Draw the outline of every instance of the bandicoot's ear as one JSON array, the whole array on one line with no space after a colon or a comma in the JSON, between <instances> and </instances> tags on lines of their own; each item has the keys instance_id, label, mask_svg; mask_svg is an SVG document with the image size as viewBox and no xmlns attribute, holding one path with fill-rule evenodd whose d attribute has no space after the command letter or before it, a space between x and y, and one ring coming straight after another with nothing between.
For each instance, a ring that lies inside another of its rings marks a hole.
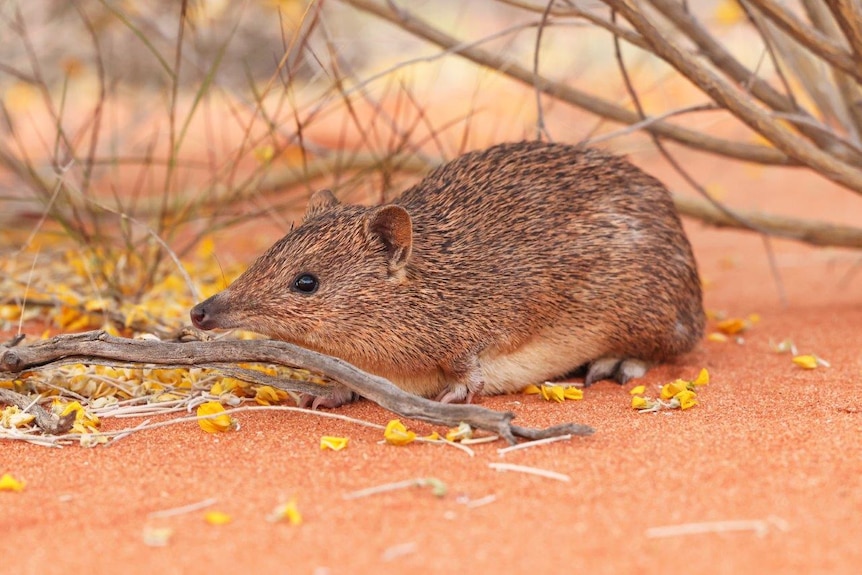
<instances>
[{"instance_id":1,"label":"bandicoot's ear","mask_svg":"<svg viewBox=\"0 0 862 575\"><path fill-rule=\"evenodd\" d=\"M412 222L409 214L404 208L394 205L388 205L373 210L369 213L366 225L366 229L369 234L378 238L386 247L389 260L388 265L390 276L402 276L405 267L410 257L412 246Z\"/></svg>"},{"instance_id":2,"label":"bandicoot's ear","mask_svg":"<svg viewBox=\"0 0 862 575\"><path fill-rule=\"evenodd\" d=\"M308 203L303 219L303 221L309 220L318 215L339 204L339 202L329 189L324 189L316 192L312 195Z\"/></svg>"}]
</instances>

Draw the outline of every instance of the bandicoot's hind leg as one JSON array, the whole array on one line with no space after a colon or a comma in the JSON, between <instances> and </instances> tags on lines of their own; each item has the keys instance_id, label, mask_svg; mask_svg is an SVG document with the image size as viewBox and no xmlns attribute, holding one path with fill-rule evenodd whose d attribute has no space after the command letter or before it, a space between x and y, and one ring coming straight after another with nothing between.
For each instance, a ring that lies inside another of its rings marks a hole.
<instances>
[{"instance_id":1,"label":"bandicoot's hind leg","mask_svg":"<svg viewBox=\"0 0 862 575\"><path fill-rule=\"evenodd\" d=\"M583 386L588 387L597 381L605 379L610 379L615 381L620 384L624 384L631 379L641 377L645 374L649 367L649 363L635 358L606 357L595 360L589 364Z\"/></svg>"}]
</instances>

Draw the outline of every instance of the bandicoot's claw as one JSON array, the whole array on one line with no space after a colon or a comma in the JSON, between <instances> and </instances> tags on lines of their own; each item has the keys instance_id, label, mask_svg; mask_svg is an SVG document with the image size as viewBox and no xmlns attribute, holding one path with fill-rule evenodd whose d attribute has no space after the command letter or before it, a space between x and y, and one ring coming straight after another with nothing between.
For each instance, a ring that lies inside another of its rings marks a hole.
<instances>
[{"instance_id":1,"label":"bandicoot's claw","mask_svg":"<svg viewBox=\"0 0 862 575\"><path fill-rule=\"evenodd\" d=\"M341 406L356 400L359 396L347 388L332 390L329 395L316 396L311 394L304 393L300 395L298 407L315 410L319 408L333 409Z\"/></svg>"}]
</instances>

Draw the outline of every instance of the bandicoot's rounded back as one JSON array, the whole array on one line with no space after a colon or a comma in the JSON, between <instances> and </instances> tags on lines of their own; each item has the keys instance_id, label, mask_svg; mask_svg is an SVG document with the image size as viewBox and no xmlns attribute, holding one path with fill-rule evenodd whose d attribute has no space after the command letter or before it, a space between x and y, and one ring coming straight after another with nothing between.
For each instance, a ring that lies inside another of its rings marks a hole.
<instances>
[{"instance_id":1,"label":"bandicoot's rounded back","mask_svg":"<svg viewBox=\"0 0 862 575\"><path fill-rule=\"evenodd\" d=\"M458 385L484 385L484 392L508 391L601 360L615 364L609 374L605 364L595 375L624 379L645 369L628 369L623 360L662 361L692 348L703 332L703 316L700 285L693 256L668 192L660 183L625 160L596 150L524 141L469 153L435 170L391 205L369 208L339 204L329 192L315 193L302 223L268 250L231 287L193 308L192 321L201 328L246 328L337 356L421 394L434 395Z\"/></svg>"}]
</instances>

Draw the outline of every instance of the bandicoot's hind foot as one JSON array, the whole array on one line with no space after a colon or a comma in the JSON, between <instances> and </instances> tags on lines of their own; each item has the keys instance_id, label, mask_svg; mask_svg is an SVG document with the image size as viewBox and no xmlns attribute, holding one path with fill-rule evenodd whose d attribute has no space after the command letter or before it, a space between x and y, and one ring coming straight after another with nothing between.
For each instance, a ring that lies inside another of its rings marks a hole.
<instances>
[{"instance_id":1,"label":"bandicoot's hind foot","mask_svg":"<svg viewBox=\"0 0 862 575\"><path fill-rule=\"evenodd\" d=\"M472 386L465 384L453 384L446 388L437 395L435 399L442 403L463 403L468 404L473 403L474 398L483 391L484 383L480 381Z\"/></svg>"},{"instance_id":2,"label":"bandicoot's hind foot","mask_svg":"<svg viewBox=\"0 0 862 575\"><path fill-rule=\"evenodd\" d=\"M449 382L434 399L443 403L472 403L474 398L481 393L484 387L483 375L476 356L468 356L447 366L445 372Z\"/></svg>"},{"instance_id":3,"label":"bandicoot's hind foot","mask_svg":"<svg viewBox=\"0 0 862 575\"><path fill-rule=\"evenodd\" d=\"M613 357L609 358L602 358L594 361L589 364L583 386L588 387L597 381L605 379L610 379L615 381L620 384L624 384L631 379L641 377L645 374L649 367L648 363L644 361L632 358L624 358Z\"/></svg>"},{"instance_id":4,"label":"bandicoot's hind foot","mask_svg":"<svg viewBox=\"0 0 862 575\"><path fill-rule=\"evenodd\" d=\"M359 396L347 388L337 387L332 389L328 395L318 396L305 393L300 394L299 403L299 407L315 410L319 408L324 408L331 409L336 408L356 400Z\"/></svg>"}]
</instances>

